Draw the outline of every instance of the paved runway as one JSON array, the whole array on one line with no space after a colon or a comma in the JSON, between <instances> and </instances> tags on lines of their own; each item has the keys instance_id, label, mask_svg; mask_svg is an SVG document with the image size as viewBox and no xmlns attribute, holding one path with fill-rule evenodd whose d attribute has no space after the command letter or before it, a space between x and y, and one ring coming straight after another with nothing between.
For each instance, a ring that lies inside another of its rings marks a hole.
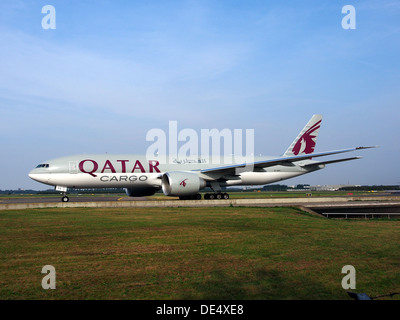
<instances>
[{"instance_id":1,"label":"paved runway","mask_svg":"<svg viewBox=\"0 0 400 320\"><path fill-rule=\"evenodd\" d=\"M135 207L140 208L151 207L155 208L170 207L190 207L253 206L271 207L282 206L295 206L316 214L323 214L323 212L330 212L330 217L333 210L340 209L343 213L345 211L351 214L352 210L375 213L380 212L384 212L393 216L400 214L400 196L373 196L355 197L351 196L339 197L275 198L232 199L226 200L194 200L158 199L143 197L133 198L119 195L113 196L74 196L72 195L69 202L61 202L61 197L54 197L2 198L0 202L0 210L18 210L42 208L131 208Z\"/></svg>"},{"instance_id":2,"label":"paved runway","mask_svg":"<svg viewBox=\"0 0 400 320\"><path fill-rule=\"evenodd\" d=\"M146 197L139 197L117 196L79 196L69 195L70 202L93 202L116 201L146 201L149 199ZM0 204L35 203L61 202L61 196L54 196L50 197L29 197L7 198L0 198Z\"/></svg>"},{"instance_id":3,"label":"paved runway","mask_svg":"<svg viewBox=\"0 0 400 320\"><path fill-rule=\"evenodd\" d=\"M326 203L326 199L332 199L332 202L338 202L335 200L340 199L340 201L352 201L356 198L357 201L379 201L391 199L400 201L400 195L387 193L383 194L381 193L376 195L372 194L367 196L356 196L358 197L348 196L322 197L311 197L303 198L299 197L281 198L251 198L253 197L246 198L244 197L240 199L255 200L263 200L267 201L270 200L273 202L279 201L282 203L292 203L298 199L299 203L310 202L318 202L317 199L321 199L321 203ZM87 195L69 194L70 202L95 202L130 201L151 201L155 202L160 200L165 201L176 201L178 197L165 199L160 199L144 197L131 197L119 194L117 195ZM33 203L56 203L61 202L61 195L55 195L51 196L36 196L6 197L0 197L0 204L10 204ZM237 197L233 199L239 200ZM186 200L190 202L194 200ZM210 200L202 200L206 202ZM218 200L219 202L224 200Z\"/></svg>"}]
</instances>

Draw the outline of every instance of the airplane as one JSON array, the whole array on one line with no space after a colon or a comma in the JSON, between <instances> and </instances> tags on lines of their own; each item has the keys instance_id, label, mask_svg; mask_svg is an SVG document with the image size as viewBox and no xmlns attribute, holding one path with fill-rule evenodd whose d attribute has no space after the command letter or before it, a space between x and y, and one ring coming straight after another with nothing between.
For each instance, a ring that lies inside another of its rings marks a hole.
<instances>
[{"instance_id":1,"label":"airplane","mask_svg":"<svg viewBox=\"0 0 400 320\"><path fill-rule=\"evenodd\" d=\"M214 193L206 193L203 199L229 199L229 194L225 191L228 186L237 186L263 185L292 178L322 169L329 164L358 159L362 158L358 156L325 161L317 161L313 159L322 157L376 147L377 146L358 147L318 153L314 153L317 138L321 124L322 116L315 113L281 157L257 158L253 157L251 162L247 162L244 158L243 162L220 166L213 165L206 159L196 158L174 159L161 164L157 159L149 159L144 155L129 155L87 154L63 157L43 162L29 172L29 177L36 181L52 186L63 195L62 202L69 202L67 194L68 188L124 188L127 195L133 197L150 196L161 190L167 196L175 196L182 200L201 200L202 196L199 192L207 187L211 188Z\"/></svg>"}]
</instances>

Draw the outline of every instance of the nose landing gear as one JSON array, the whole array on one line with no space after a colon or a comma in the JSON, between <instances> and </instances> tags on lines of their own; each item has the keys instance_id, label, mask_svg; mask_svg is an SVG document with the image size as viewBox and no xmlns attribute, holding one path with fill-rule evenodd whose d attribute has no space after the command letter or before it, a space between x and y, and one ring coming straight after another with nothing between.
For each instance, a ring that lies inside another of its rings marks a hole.
<instances>
[{"instance_id":1,"label":"nose landing gear","mask_svg":"<svg viewBox=\"0 0 400 320\"><path fill-rule=\"evenodd\" d=\"M61 201L63 202L67 202L69 201L69 197L67 196L67 192L68 188L67 187L57 186L55 188L56 190L61 192L63 196L62 195Z\"/></svg>"}]
</instances>

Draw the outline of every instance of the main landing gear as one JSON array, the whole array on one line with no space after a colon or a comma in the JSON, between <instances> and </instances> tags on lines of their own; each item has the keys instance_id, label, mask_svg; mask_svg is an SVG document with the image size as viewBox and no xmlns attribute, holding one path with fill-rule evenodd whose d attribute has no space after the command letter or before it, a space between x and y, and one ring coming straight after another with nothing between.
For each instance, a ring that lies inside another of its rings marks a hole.
<instances>
[{"instance_id":1,"label":"main landing gear","mask_svg":"<svg viewBox=\"0 0 400 320\"><path fill-rule=\"evenodd\" d=\"M229 198L229 194L227 193L207 193L204 195L204 199L207 200L211 200L215 199L219 200L221 199L228 200ZM179 199L182 200L201 200L202 197L201 194L195 194L197 195L184 196L180 196Z\"/></svg>"},{"instance_id":2,"label":"main landing gear","mask_svg":"<svg viewBox=\"0 0 400 320\"><path fill-rule=\"evenodd\" d=\"M227 200L229 199L229 194L227 193L222 193L218 192L220 193L207 193L204 195L204 199L209 200L217 199L218 200L222 199Z\"/></svg>"},{"instance_id":3,"label":"main landing gear","mask_svg":"<svg viewBox=\"0 0 400 320\"><path fill-rule=\"evenodd\" d=\"M180 200L201 200L201 194L196 194L196 195L180 196L179 197Z\"/></svg>"},{"instance_id":4,"label":"main landing gear","mask_svg":"<svg viewBox=\"0 0 400 320\"><path fill-rule=\"evenodd\" d=\"M207 193L204 195L204 199L209 200L217 199L218 200L222 199L227 200L229 199L229 195L228 193L224 193L222 192L220 184L219 185L218 181L212 181L210 182L209 183L209 187L212 189L213 193Z\"/></svg>"}]
</instances>

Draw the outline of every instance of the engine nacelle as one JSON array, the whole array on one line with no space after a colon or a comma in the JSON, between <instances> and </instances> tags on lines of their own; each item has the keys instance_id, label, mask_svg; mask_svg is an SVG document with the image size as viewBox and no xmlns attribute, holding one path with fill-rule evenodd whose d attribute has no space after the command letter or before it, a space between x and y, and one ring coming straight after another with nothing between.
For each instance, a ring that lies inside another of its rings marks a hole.
<instances>
[{"instance_id":1,"label":"engine nacelle","mask_svg":"<svg viewBox=\"0 0 400 320\"><path fill-rule=\"evenodd\" d=\"M194 195L198 193L200 189L206 188L206 180L202 179L196 174L192 172L188 171L175 171L173 172L166 172L162 177L162 189L164 194L168 196L181 196Z\"/></svg>"},{"instance_id":2,"label":"engine nacelle","mask_svg":"<svg viewBox=\"0 0 400 320\"><path fill-rule=\"evenodd\" d=\"M133 197L137 197L150 196L155 194L155 192L159 190L159 188L149 187L144 187L140 186L142 187L132 188L126 188L125 191L128 196Z\"/></svg>"}]
</instances>

